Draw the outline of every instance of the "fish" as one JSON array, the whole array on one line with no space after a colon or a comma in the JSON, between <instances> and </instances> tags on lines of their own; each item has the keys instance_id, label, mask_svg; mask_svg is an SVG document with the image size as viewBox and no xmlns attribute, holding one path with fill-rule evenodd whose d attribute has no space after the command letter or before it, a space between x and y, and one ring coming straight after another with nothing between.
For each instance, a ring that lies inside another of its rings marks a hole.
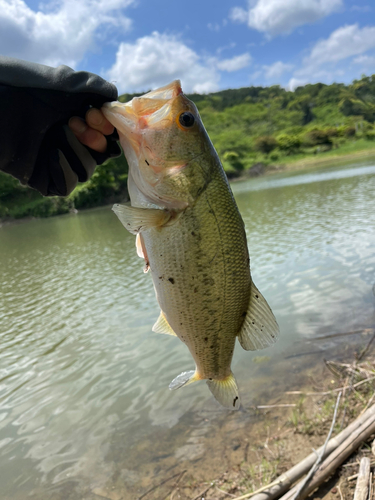
<instances>
[{"instance_id":1,"label":"fish","mask_svg":"<svg viewBox=\"0 0 375 500\"><path fill-rule=\"evenodd\" d=\"M252 281L250 269L250 261L244 224L218 156L205 129L196 106L182 91L180 80L175 80L170 84L149 92L126 103L116 101L104 104L102 111L107 119L115 126L129 166L128 185L130 204L115 204L113 210L125 228L136 237L136 251L144 261L144 271L151 274L157 300L161 310L159 317L152 328L153 332L177 336L188 348L195 362L195 369L182 372L168 386L174 390L200 380L205 380L214 397L223 407L233 410L240 409L240 397L237 383L231 369L231 363L237 337L244 350L262 349L274 344L279 334L279 327L269 305Z\"/></svg>"}]
</instances>

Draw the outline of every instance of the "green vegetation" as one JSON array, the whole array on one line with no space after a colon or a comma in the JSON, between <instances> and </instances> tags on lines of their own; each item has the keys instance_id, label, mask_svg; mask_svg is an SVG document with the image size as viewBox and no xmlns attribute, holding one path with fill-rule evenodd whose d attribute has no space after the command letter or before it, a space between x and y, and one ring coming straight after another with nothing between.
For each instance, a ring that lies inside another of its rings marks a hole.
<instances>
[{"instance_id":1,"label":"green vegetation","mask_svg":"<svg viewBox=\"0 0 375 500\"><path fill-rule=\"evenodd\" d=\"M255 164L272 165L291 164L306 158L317 158L351 154L358 151L375 149L375 74L370 77L365 76L349 85L339 84L326 85L318 83L299 87L293 92L285 90L279 86L230 89L206 95L193 94L188 96L196 103L208 132L221 158L228 177L238 177ZM121 157L98 167L90 181L80 186L67 198L44 198L34 191L19 185L18 181L0 172L0 218L11 217L18 218L27 216L44 217L68 212L74 209L88 208L117 201L126 197L127 166L125 158ZM135 95L125 94L119 98L124 102L129 100Z\"/></svg>"}]
</instances>

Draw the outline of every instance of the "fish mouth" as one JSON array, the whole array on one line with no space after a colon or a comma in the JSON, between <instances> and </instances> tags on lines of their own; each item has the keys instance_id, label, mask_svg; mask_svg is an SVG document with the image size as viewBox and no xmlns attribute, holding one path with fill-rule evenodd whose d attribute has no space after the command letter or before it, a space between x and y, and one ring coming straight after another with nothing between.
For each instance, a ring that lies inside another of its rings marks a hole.
<instances>
[{"instance_id":1,"label":"fish mouth","mask_svg":"<svg viewBox=\"0 0 375 500\"><path fill-rule=\"evenodd\" d=\"M128 103L115 102L105 103L102 108L103 114L116 128L119 134L120 142L126 157L129 168L128 187L131 200L139 206L145 206L149 203L163 207L186 208L188 201L180 199L182 193L173 194L169 191L170 187L165 187L164 182L178 175L188 165L188 157L179 154L178 149L173 149L179 136L174 132L179 126L176 119L183 111L191 111L196 113L196 108L183 94L179 80L175 80L170 84L133 99Z\"/></svg>"},{"instance_id":2,"label":"fish mouth","mask_svg":"<svg viewBox=\"0 0 375 500\"><path fill-rule=\"evenodd\" d=\"M176 97L182 94L181 84L179 80L175 80L170 84L145 94L139 97L134 97L129 103L122 103L118 101L105 103L102 108L102 112L111 123L122 134L135 146L139 143L139 135L142 135L142 130L149 127L158 128L162 122L165 127L165 122L171 120L172 108Z\"/></svg>"}]
</instances>

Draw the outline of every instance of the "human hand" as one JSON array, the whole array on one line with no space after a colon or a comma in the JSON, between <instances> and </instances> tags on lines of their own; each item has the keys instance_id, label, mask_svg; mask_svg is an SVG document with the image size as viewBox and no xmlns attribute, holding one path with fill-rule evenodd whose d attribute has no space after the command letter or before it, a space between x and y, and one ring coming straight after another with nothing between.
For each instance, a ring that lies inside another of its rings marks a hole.
<instances>
[{"instance_id":1,"label":"human hand","mask_svg":"<svg viewBox=\"0 0 375 500\"><path fill-rule=\"evenodd\" d=\"M19 179L22 184L30 186L45 196L65 196L72 192L78 182L86 182L92 175L96 167L108 159L120 156L121 150L117 143L118 135L99 110L105 102L116 100L118 95L116 87L97 75L83 71L74 71L66 66L55 68L6 57L0 55L0 98L1 104L0 139L0 170L10 174Z\"/></svg>"},{"instance_id":2,"label":"human hand","mask_svg":"<svg viewBox=\"0 0 375 500\"><path fill-rule=\"evenodd\" d=\"M107 140L105 136L112 134L115 130L113 126L105 117L101 110L94 108L90 108L85 115L85 120L76 116L71 118L68 123L70 128L81 143L86 146L98 152L103 153L107 150Z\"/></svg>"}]
</instances>

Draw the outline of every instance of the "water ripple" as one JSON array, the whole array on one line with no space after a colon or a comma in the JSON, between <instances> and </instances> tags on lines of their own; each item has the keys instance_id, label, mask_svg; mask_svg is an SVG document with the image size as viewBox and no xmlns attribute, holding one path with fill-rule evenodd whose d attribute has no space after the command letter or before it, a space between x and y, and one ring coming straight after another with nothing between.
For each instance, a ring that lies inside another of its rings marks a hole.
<instances>
[{"instance_id":1,"label":"water ripple","mask_svg":"<svg viewBox=\"0 0 375 500\"><path fill-rule=\"evenodd\" d=\"M193 429L198 415L223 415L211 398L205 384L195 384L172 394L167 389L169 382L182 371L194 368L186 346L174 338L152 333L150 328L159 314L150 277L142 272L143 263L135 253L134 238L123 229L108 208L79 214L1 228L0 311L1 325L0 364L0 497L23 498L27 492L37 491L36 498L53 498L50 488L63 488L66 481L76 480L78 500L83 487L91 488L94 477L105 483L113 474L112 466L106 459L120 449L128 460L128 476L133 477L132 462L142 466L154 457L145 445L162 431L170 438L170 456L176 456L193 443L201 454L204 449L193 433L186 442L175 429L184 418L188 429ZM375 168L366 168L261 180L235 185L236 197L246 225L254 280L272 305L281 327L281 340L267 355L275 359L290 352L297 340L309 339L318 334L342 330L375 321L372 287L375 281L375 212L374 208ZM236 348L233 366L247 402L256 388L264 383L266 369L275 380L281 378L274 365L264 368L248 363L252 355Z\"/></svg>"}]
</instances>

